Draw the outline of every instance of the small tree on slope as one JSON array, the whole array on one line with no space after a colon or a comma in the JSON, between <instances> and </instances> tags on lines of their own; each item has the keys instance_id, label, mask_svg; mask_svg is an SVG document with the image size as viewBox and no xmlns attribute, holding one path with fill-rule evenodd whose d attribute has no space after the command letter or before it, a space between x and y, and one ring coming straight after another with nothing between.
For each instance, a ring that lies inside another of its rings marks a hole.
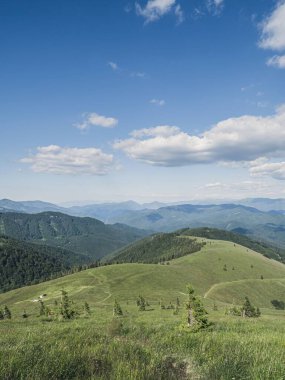
<instances>
[{"instance_id":1,"label":"small tree on slope","mask_svg":"<svg viewBox=\"0 0 285 380\"><path fill-rule=\"evenodd\" d=\"M187 323L189 328L194 331L197 331L201 329L205 328L209 326L209 322L207 316L207 312L204 307L201 300L194 294L195 292L192 286L190 285L187 286L188 300L186 304L187 314Z\"/></svg>"}]
</instances>

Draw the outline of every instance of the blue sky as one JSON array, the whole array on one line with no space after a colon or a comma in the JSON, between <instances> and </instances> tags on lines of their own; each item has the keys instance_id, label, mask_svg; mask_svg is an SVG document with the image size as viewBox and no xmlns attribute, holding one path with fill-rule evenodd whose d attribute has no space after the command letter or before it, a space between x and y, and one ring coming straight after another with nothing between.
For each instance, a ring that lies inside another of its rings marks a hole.
<instances>
[{"instance_id":1,"label":"blue sky","mask_svg":"<svg viewBox=\"0 0 285 380\"><path fill-rule=\"evenodd\" d=\"M56 202L76 200L115 201L130 199L141 201L161 200L166 201L218 198L240 198L252 196L284 197L285 163L285 62L285 2L272 0L205 0L53 1L10 1L0 2L0 129L0 171L1 179L0 196L17 200L40 199Z\"/></svg>"}]
</instances>

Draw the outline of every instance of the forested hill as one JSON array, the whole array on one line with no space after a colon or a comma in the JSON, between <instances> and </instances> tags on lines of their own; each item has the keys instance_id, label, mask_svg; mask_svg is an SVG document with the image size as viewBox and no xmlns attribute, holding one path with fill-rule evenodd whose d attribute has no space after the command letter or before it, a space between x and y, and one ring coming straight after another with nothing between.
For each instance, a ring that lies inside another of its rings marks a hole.
<instances>
[{"instance_id":1,"label":"forested hill","mask_svg":"<svg viewBox=\"0 0 285 380\"><path fill-rule=\"evenodd\" d=\"M110 253L134 241L146 236L148 232L120 224L111 225L107 225L100 221L92 218L88 218L75 217L56 212L45 212L37 214L11 213L0 213L0 234L21 240L63 248L76 253L88 256L92 262L92 260L101 258Z\"/></svg>"},{"instance_id":2,"label":"forested hill","mask_svg":"<svg viewBox=\"0 0 285 380\"><path fill-rule=\"evenodd\" d=\"M114 253L110 259L110 262L123 263L130 263L134 262L141 263L155 263L164 262L199 251L203 247L204 243L198 241L194 238L187 238L186 236L182 236L178 231L173 233L162 233L151 236L134 243Z\"/></svg>"},{"instance_id":3,"label":"forested hill","mask_svg":"<svg viewBox=\"0 0 285 380\"><path fill-rule=\"evenodd\" d=\"M87 258L81 255L75 254L59 248L39 245L20 241L4 236L0 236L0 292L7 291L15 288L40 282L51 278L59 276L67 271L76 264L77 265L87 263Z\"/></svg>"},{"instance_id":4,"label":"forested hill","mask_svg":"<svg viewBox=\"0 0 285 380\"><path fill-rule=\"evenodd\" d=\"M180 231L181 234L200 237L209 239L218 240L230 241L236 243L260 253L269 258L274 259L278 261L285 262L285 250L263 242L257 241L246 236L236 233L219 229L203 227L203 228L184 229Z\"/></svg>"},{"instance_id":5,"label":"forested hill","mask_svg":"<svg viewBox=\"0 0 285 380\"><path fill-rule=\"evenodd\" d=\"M172 233L161 233L150 236L121 249L106 257L107 261L119 263L129 263L133 262L142 263L154 263L163 262L199 251L204 246L203 240L195 238L205 238L213 240L218 240L227 241L235 243L262 254L267 257L283 262L285 261L285 250L272 246L262 242L258 242L247 237L239 234L217 229L204 227L204 228L189 229L185 228Z\"/></svg>"}]
</instances>

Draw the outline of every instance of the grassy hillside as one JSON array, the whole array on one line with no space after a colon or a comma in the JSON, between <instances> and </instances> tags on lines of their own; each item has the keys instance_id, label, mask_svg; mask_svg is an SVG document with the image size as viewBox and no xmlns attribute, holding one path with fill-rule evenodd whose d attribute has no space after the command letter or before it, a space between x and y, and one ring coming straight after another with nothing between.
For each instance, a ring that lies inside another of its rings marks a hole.
<instances>
[{"instance_id":1,"label":"grassy hillside","mask_svg":"<svg viewBox=\"0 0 285 380\"><path fill-rule=\"evenodd\" d=\"M87 298L90 304L110 306L116 298L124 302L135 300L138 294L143 294L153 301L157 302L162 298L167 302L174 301L179 294L183 299L186 284L190 282L201 296L212 299L211 293L212 287L218 284L227 284L231 282L238 285L240 280L253 280L252 284L245 293L241 292L236 298L236 302L242 302L244 297L255 294L255 286L259 287L260 282L272 279L281 280L285 279L285 265L269 259L255 252L231 242L206 240L206 245L198 252L170 261L170 265L150 264L121 264L101 267L80 272L51 281L33 286L15 290L5 294L0 295L0 304L8 303L19 312L24 308L32 314L36 313L36 306L30 301L39 294L47 293L49 303L60 296L60 290L64 287L77 302ZM270 302L275 296L275 290L272 290L272 298L269 290L267 298L261 293L257 302L257 306L265 306L270 307ZM228 302L228 298L223 299L219 296L219 301ZM182 238L188 241L189 237L186 236Z\"/></svg>"},{"instance_id":2,"label":"grassy hillside","mask_svg":"<svg viewBox=\"0 0 285 380\"><path fill-rule=\"evenodd\" d=\"M196 236L209 239L229 241L236 243L260 253L267 257L272 258L278 261L285 261L285 249L279 248L264 242L259 242L246 236L234 232L205 227L203 228L185 229L180 231L181 234L186 235L192 236Z\"/></svg>"},{"instance_id":3,"label":"grassy hillside","mask_svg":"<svg viewBox=\"0 0 285 380\"><path fill-rule=\"evenodd\" d=\"M49 279L53 276L58 276L70 269L72 266L87 263L87 258L86 257L58 248L46 246L41 246L16 240L11 238L0 236L0 292L7 291L22 286L32 284Z\"/></svg>"},{"instance_id":4,"label":"grassy hillside","mask_svg":"<svg viewBox=\"0 0 285 380\"><path fill-rule=\"evenodd\" d=\"M48 212L36 214L6 213L0 213L0 233L7 236L20 240L41 244L63 248L76 253L88 256L90 259L98 259L119 248L147 235L147 232L119 224L113 225L106 225L97 219L74 217L60 213Z\"/></svg>"},{"instance_id":5,"label":"grassy hillside","mask_svg":"<svg viewBox=\"0 0 285 380\"><path fill-rule=\"evenodd\" d=\"M285 316L283 311L277 311L272 308L271 299L285 299L282 291L285 275L285 266L280 263L232 242L197 238L198 242L206 242L200 251L170 261L170 265L152 264L124 264L110 265L84 271L43 283L0 294L0 310L6 303L12 312L12 320L0 321L0 377L10 379L93 379L140 380L153 379L168 380L195 379L200 380L247 379L279 380L284 378L285 369L284 338L284 328ZM185 285L190 281L203 299L214 325L208 330L194 334L178 328L186 317L184 306L186 300ZM60 302L62 289L67 291L77 310L82 312L85 300L90 304L91 315L83 314L75 320L66 322L39 317L39 304L32 301L45 293L45 304L56 311L55 301ZM243 302L246 295L262 310L262 318L251 320L225 315L225 311L233 302L237 305ZM136 304L137 296L142 294L148 302L147 311L140 312ZM123 316L114 319L112 310L116 298L123 310ZM168 306L177 302L181 303L177 315ZM23 310L29 318L22 319ZM180 239L191 240L187 235ZM218 310L213 310L214 301Z\"/></svg>"},{"instance_id":6,"label":"grassy hillside","mask_svg":"<svg viewBox=\"0 0 285 380\"><path fill-rule=\"evenodd\" d=\"M178 231L173 233L163 233L154 235L143 239L131 244L128 246L111 254L110 262L123 263L155 263L164 262L199 251L205 243L196 240L195 238L183 239Z\"/></svg>"}]
</instances>

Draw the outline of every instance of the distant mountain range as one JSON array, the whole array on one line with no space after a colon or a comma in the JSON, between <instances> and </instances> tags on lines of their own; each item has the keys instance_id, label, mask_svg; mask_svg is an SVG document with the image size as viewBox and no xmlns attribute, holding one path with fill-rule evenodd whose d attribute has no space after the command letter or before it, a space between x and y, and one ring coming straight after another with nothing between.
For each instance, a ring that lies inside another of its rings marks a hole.
<instances>
[{"instance_id":1,"label":"distant mountain range","mask_svg":"<svg viewBox=\"0 0 285 380\"><path fill-rule=\"evenodd\" d=\"M87 216L95 218L107 223L108 223L110 218L117 217L127 211L156 210L163 207L176 206L190 204L197 206L201 205L203 206L229 204L233 204L256 208L260 211L285 214L285 199L255 198L246 198L248 199L224 201L218 200L190 201L166 203L158 202L145 203L141 204L133 201L120 202L100 203L73 206L69 207L65 207L51 203L37 200L35 201L14 201L7 199L0 200L0 212L13 212L36 213L49 211L60 212L70 215L79 216Z\"/></svg>"},{"instance_id":2,"label":"distant mountain range","mask_svg":"<svg viewBox=\"0 0 285 380\"><path fill-rule=\"evenodd\" d=\"M269 212L263 212L251 207L232 204L226 204L222 205L182 205L165 207L155 210L128 211L118 217L114 217L109 221L112 223L119 222L139 228L157 231L169 232L183 228L206 227L219 228L224 230L231 231L260 240L269 242L280 247L284 246L285 242L285 215Z\"/></svg>"},{"instance_id":3,"label":"distant mountain range","mask_svg":"<svg viewBox=\"0 0 285 380\"><path fill-rule=\"evenodd\" d=\"M253 198L222 204L211 204L205 201L206 204L166 204L158 202L141 204L131 201L116 203L93 204L81 206L63 207L50 203L38 201L17 202L6 199L0 200L0 211L5 214L17 211L23 213L36 213L49 211L62 213L74 216L95 218L110 224L120 223L133 227L150 231L169 232L188 227L213 227L236 232L260 240L267 241L282 248L285 243L285 199ZM110 243L109 248L102 250L101 258L113 249L119 248L115 245ZM91 250L90 246L85 252L89 255ZM123 238L125 245L131 241ZM80 246L76 245L75 251L78 252ZM73 238L69 240L69 244L73 245ZM135 236L141 237L137 230ZM62 245L69 250L69 245ZM87 244L84 240L83 246Z\"/></svg>"}]
</instances>

